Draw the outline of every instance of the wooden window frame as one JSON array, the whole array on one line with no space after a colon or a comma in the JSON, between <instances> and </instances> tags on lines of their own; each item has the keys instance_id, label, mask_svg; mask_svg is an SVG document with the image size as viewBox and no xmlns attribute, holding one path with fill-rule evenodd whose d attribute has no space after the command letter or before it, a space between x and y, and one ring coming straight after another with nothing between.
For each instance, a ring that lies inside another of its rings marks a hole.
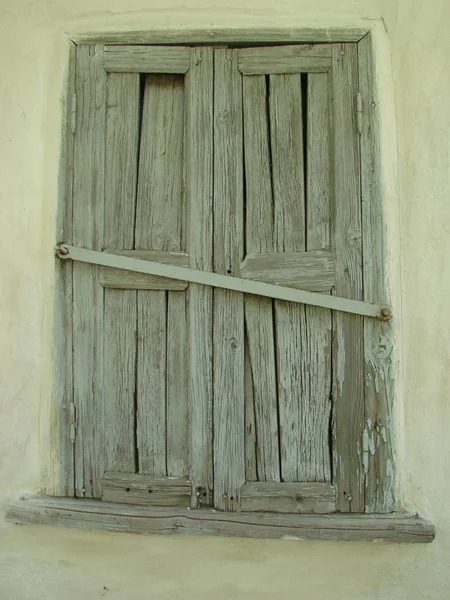
<instances>
[{"instance_id":1,"label":"wooden window frame","mask_svg":"<svg viewBox=\"0 0 450 600\"><path fill-rule=\"evenodd\" d=\"M64 526L158 533L182 532L195 534L258 537L289 537L316 539L428 542L434 539L434 526L416 515L395 513L397 506L394 494L395 467L392 434L394 426L392 419L394 399L391 358L374 352L382 338L384 346L393 344L392 329L376 319L364 319L365 415L361 449L361 461L365 484L365 514L338 513L329 515L291 515L244 513L222 513L207 509L157 508L122 505L74 498L72 439L74 435L74 405L63 404L63 399L72 397L72 337L63 334L71 317L72 286L71 273L57 260L56 265L55 361L56 378L52 417L53 450L55 457L53 496L24 496L12 502L7 511L9 521L24 523L50 523ZM381 185L381 161L379 135L379 108L372 51L372 35L369 29L305 29L295 30L197 30L185 31L175 30L85 35L72 38L62 145L56 242L72 242L72 208L73 136L75 114L75 66L76 44L218 45L223 44L241 45L301 43L354 42L358 43L359 99L355 99L360 137L361 182L363 241L364 301L390 304L386 232Z\"/></svg>"}]
</instances>

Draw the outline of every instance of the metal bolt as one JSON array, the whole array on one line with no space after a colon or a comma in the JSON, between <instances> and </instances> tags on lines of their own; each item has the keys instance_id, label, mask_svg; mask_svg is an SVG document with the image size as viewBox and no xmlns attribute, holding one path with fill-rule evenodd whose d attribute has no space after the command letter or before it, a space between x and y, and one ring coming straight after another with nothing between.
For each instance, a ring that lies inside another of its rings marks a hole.
<instances>
[{"instance_id":1,"label":"metal bolt","mask_svg":"<svg viewBox=\"0 0 450 600\"><path fill-rule=\"evenodd\" d=\"M391 312L390 308L386 307L383 307L380 312L380 314L381 318L386 319L390 318L392 313Z\"/></svg>"}]
</instances>

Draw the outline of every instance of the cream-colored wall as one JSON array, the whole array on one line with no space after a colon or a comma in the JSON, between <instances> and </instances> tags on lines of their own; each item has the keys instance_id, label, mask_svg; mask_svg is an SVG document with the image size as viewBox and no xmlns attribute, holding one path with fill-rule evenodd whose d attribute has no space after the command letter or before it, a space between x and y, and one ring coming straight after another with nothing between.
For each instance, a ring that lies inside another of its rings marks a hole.
<instances>
[{"instance_id":1,"label":"cream-colored wall","mask_svg":"<svg viewBox=\"0 0 450 600\"><path fill-rule=\"evenodd\" d=\"M0 415L0 513L16 492L39 490L41 469L46 472L45 452L48 442L48 401L52 388L52 356L53 254L61 109L69 36L84 32L163 27L249 27L360 26L375 29L380 88L386 101L383 110L386 198L392 226L393 266L398 269L401 256L401 278L397 277L397 310L401 301L403 318L402 369L398 411L399 479L403 500L436 523L437 537L433 545L388 545L369 543L337 543L140 536L0 524L0 600L106 598L115 599L241 598L374 599L450 599L450 436L446 433L450 418L450 271L447 265L450 252L450 114L448 100L450 93L450 2L446 0L283 0L230 0L220 5L211 0L164 0L107 0L44 0L2 0L0 19L0 242L1 246Z\"/></svg>"}]
</instances>

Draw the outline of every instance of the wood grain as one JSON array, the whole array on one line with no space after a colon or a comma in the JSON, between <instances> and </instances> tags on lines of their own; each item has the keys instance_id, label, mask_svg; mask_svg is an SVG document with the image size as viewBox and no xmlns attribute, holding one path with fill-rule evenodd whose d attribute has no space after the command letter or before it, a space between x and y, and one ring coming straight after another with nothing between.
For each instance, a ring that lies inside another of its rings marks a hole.
<instances>
[{"instance_id":1,"label":"wood grain","mask_svg":"<svg viewBox=\"0 0 450 600\"><path fill-rule=\"evenodd\" d=\"M102 500L105 502L114 502L147 506L164 506L168 507L179 506L186 507L190 505L191 487L189 480L185 478L183 479L170 477L159 478L131 473L109 472L105 472L102 478Z\"/></svg>"},{"instance_id":2,"label":"wood grain","mask_svg":"<svg viewBox=\"0 0 450 600\"><path fill-rule=\"evenodd\" d=\"M70 406L73 401L72 343L73 329L72 286L72 264L68 264L63 261L55 260L55 319L54 323L55 365L55 385L52 399L51 420L54 425L51 432L51 444L53 449L50 467L51 475L48 487L56 496L73 496L75 479L74 466L74 442L73 435L75 431L71 423ZM56 242L65 241L72 244L72 205L74 154L74 136L72 130L72 113L74 106L76 59L76 46L70 43L65 111L61 135L61 155L58 179L58 206L56 222Z\"/></svg>"},{"instance_id":3,"label":"wood grain","mask_svg":"<svg viewBox=\"0 0 450 600\"><path fill-rule=\"evenodd\" d=\"M276 252L305 251L304 178L303 136L302 123L302 96L300 75L270 75L270 120L274 206L274 248ZM275 301L276 351L277 355L278 397L280 422L281 472L282 481L291 482L298 481L302 466L300 462L301 452L302 419L300 411L304 409L301 392L301 368L302 360L301 345L302 326L304 322L304 307L281 301Z\"/></svg>"},{"instance_id":4,"label":"wood grain","mask_svg":"<svg viewBox=\"0 0 450 600\"><path fill-rule=\"evenodd\" d=\"M135 249L178 252L183 250L184 232L183 161L184 103L184 85L181 77L159 76L146 77L141 138L135 243ZM171 469L180 467L184 471L187 455L179 456L180 447L167 450L167 429L180 428L179 434L182 439L186 439L187 431L186 390L175 389L172 381L170 391L167 377L170 370L183 371L183 367L179 364L180 356L174 341L168 339L168 330L177 331L182 340L186 336L183 304L185 300L184 295L172 299L171 292L157 291L138 291L138 358L138 377L137 390L138 420L137 424L140 472L156 476L167 475L167 457L170 451L177 467L172 463ZM177 323L169 323L168 318L181 318ZM167 418L175 418L175 423L167 423Z\"/></svg>"},{"instance_id":5,"label":"wood grain","mask_svg":"<svg viewBox=\"0 0 450 600\"><path fill-rule=\"evenodd\" d=\"M108 288L160 290L166 290L181 291L187 288L187 282L175 280L159 276L143 274L125 270L106 267L100 267L99 281L102 286ZM189 258L186 253L178 252L171 252L151 250L131 250L117 251L110 249L105 249L106 252L140 259L187 267L189 264Z\"/></svg>"},{"instance_id":6,"label":"wood grain","mask_svg":"<svg viewBox=\"0 0 450 600\"><path fill-rule=\"evenodd\" d=\"M187 47L146 46L128 45L104 46L103 68L108 72L133 73L185 74L188 71L190 62L190 49Z\"/></svg>"},{"instance_id":7,"label":"wood grain","mask_svg":"<svg viewBox=\"0 0 450 600\"><path fill-rule=\"evenodd\" d=\"M335 258L330 252L314 251L307 252L272 252L246 255L245 260L241 263L239 276L243 278L315 292L330 292L335 283ZM329 202L329 196L325 199Z\"/></svg>"},{"instance_id":8,"label":"wood grain","mask_svg":"<svg viewBox=\"0 0 450 600\"><path fill-rule=\"evenodd\" d=\"M191 53L191 66L186 76L186 134L185 177L187 216L187 246L190 267L207 271L213 271L213 213L212 209L213 159L213 56L212 48L192 48ZM213 395L212 346L213 290L209 287L191 283L188 289L187 322L188 333L187 342L187 371L190 429L189 439L190 459L190 478L192 482L192 506L212 504L213 490L213 453L212 430Z\"/></svg>"},{"instance_id":9,"label":"wood grain","mask_svg":"<svg viewBox=\"0 0 450 600\"><path fill-rule=\"evenodd\" d=\"M331 67L331 51L329 45L300 45L288 46L283 45L276 47L271 46L267 47L246 48L238 51L238 66L240 71L245 75L272 74L288 74L293 73L298 74L304 72L327 72Z\"/></svg>"},{"instance_id":10,"label":"wood grain","mask_svg":"<svg viewBox=\"0 0 450 600\"><path fill-rule=\"evenodd\" d=\"M304 396L304 402L309 404L308 418L301 424L304 428L301 451L304 457L303 464L307 466L303 474L304 478L314 481L331 481L330 423L331 409L331 311L317 307L305 306L305 326L302 333L303 355L307 358L302 363L303 372L302 376ZM325 74L309 74L307 81L307 125L306 129L307 167L306 237L308 254L330 248L330 217L332 196L331 181L330 113L329 77Z\"/></svg>"},{"instance_id":11,"label":"wood grain","mask_svg":"<svg viewBox=\"0 0 450 600\"><path fill-rule=\"evenodd\" d=\"M100 497L100 475L104 471L101 429L101 420L103 401L103 289L98 282L98 268L86 264L74 263L73 268L73 357L74 399L77 422L77 433L75 443L75 492L77 496ZM76 91L77 97L77 118L74 155L73 243L81 247L101 250L103 243L105 164L106 103L106 73L102 68L103 48L98 46L82 46L77 49Z\"/></svg>"},{"instance_id":12,"label":"wood grain","mask_svg":"<svg viewBox=\"0 0 450 600\"><path fill-rule=\"evenodd\" d=\"M246 354L245 387L246 422L246 480L279 481L280 477L276 371L272 305L272 299L245 295ZM269 146L266 80L265 76L243 77L244 152L246 181L246 216L245 231L246 251L256 253L273 251L273 206ZM247 256L240 266L239 275L244 278L252 274L251 257ZM253 254L254 259L258 261L258 254Z\"/></svg>"},{"instance_id":13,"label":"wood grain","mask_svg":"<svg viewBox=\"0 0 450 600\"><path fill-rule=\"evenodd\" d=\"M254 538L307 539L347 541L377 541L417 543L430 543L434 539L435 529L432 523L415 515L403 514L369 515L350 515L344 514L314 515L251 513L222 513L209 510L194 510L178 508L151 508L79 499L29 496L12 501L7 508L6 518L9 522L25 524L49 524L58 526L142 533L213 535Z\"/></svg>"},{"instance_id":14,"label":"wood grain","mask_svg":"<svg viewBox=\"0 0 450 600\"><path fill-rule=\"evenodd\" d=\"M244 397L244 339L243 294L234 291L214 289L214 505L221 510L237 510L240 505L240 490L245 478L244 417L245 410ZM214 55L214 269L216 273L237 275L243 252L243 160L242 137L242 81L237 69L237 50L215 50Z\"/></svg>"},{"instance_id":15,"label":"wood grain","mask_svg":"<svg viewBox=\"0 0 450 600\"><path fill-rule=\"evenodd\" d=\"M332 250L336 256L336 283L334 294L358 300L362 299L362 242L360 188L359 145L356 124L356 101L358 74L356 45L333 45L332 94L333 102L334 188L335 203L332 240L333 244ZM333 451L334 469L333 482L337 489L337 507L342 512L364 512L364 475L362 467L362 434L364 427L363 334L362 317L335 312L333 319L333 406L334 446Z\"/></svg>"},{"instance_id":16,"label":"wood grain","mask_svg":"<svg viewBox=\"0 0 450 600\"><path fill-rule=\"evenodd\" d=\"M104 304L104 403L102 407L102 434L105 469L126 472L135 472L135 413L137 301L136 293L132 291L105 289ZM139 74L110 74L107 80L106 142L105 198L105 246L117 249L128 249L133 247L134 235L138 155L139 99L140 95ZM99 284L103 277L99 272Z\"/></svg>"},{"instance_id":17,"label":"wood grain","mask_svg":"<svg viewBox=\"0 0 450 600\"><path fill-rule=\"evenodd\" d=\"M391 325L385 322L375 322L366 318L364 323L365 391L365 428L368 444L364 449L366 470L365 501L365 512L382 512L395 510L394 478L395 472L393 439L395 426L394 412L394 338ZM362 105L361 165L363 243L364 299L370 301L381 301L389 306L390 302L387 261L386 222L382 204L383 198L381 187L381 155L379 133L379 103L373 63L371 35L369 35L358 44L359 82Z\"/></svg>"},{"instance_id":18,"label":"wood grain","mask_svg":"<svg viewBox=\"0 0 450 600\"><path fill-rule=\"evenodd\" d=\"M338 27L316 28L307 27L295 28L260 28L244 29L240 28L214 29L167 29L121 32L94 32L72 36L73 42L83 44L89 43L118 44L194 44L217 43L281 43L319 43L342 42L356 42L362 39L368 32L368 28L351 27Z\"/></svg>"},{"instance_id":19,"label":"wood grain","mask_svg":"<svg viewBox=\"0 0 450 600\"><path fill-rule=\"evenodd\" d=\"M332 485L324 483L284 483L274 482L264 483L257 482L245 484L241 490L242 506L242 511L259 512L288 513L299 513L310 514L331 513L336 512L335 489Z\"/></svg>"}]
</instances>

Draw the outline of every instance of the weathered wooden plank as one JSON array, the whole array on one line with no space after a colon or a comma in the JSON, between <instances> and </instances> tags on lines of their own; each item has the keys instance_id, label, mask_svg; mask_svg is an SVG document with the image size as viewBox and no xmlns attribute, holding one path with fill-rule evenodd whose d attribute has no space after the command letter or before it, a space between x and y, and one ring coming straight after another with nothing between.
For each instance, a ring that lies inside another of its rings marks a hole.
<instances>
[{"instance_id":1,"label":"weathered wooden plank","mask_svg":"<svg viewBox=\"0 0 450 600\"><path fill-rule=\"evenodd\" d=\"M245 75L270 74L281 74L311 72L327 72L331 67L331 50L329 45L300 45L288 46L245 48L238 51L238 66L240 71Z\"/></svg>"},{"instance_id":2,"label":"weathered wooden plank","mask_svg":"<svg viewBox=\"0 0 450 600\"><path fill-rule=\"evenodd\" d=\"M166 476L166 377L167 337L166 324L167 320L166 311L166 292L138 292L138 336L137 353L138 357L137 370L137 437L138 459L139 473L160 476Z\"/></svg>"},{"instance_id":3,"label":"weathered wooden plank","mask_svg":"<svg viewBox=\"0 0 450 600\"><path fill-rule=\"evenodd\" d=\"M134 272L105 267L101 267L99 279L102 286L108 288L159 290L166 290L181 291L187 288L187 282L170 279L152 275L139 274ZM106 252L140 259L177 265L187 267L189 263L189 258L186 253L178 252L170 252L151 250L128 250L118 251L106 249Z\"/></svg>"},{"instance_id":4,"label":"weathered wooden plank","mask_svg":"<svg viewBox=\"0 0 450 600\"><path fill-rule=\"evenodd\" d=\"M333 45L333 61L332 76L334 169L335 203L332 242L332 249L336 256L336 280L334 294L358 300L362 298L362 248L359 151L358 133L355 124L355 115L358 74L356 45ZM337 507L342 512L364 512L364 475L362 465L362 434L364 427L363 334L363 322L360 316L336 313L333 318L333 425L334 442L333 455L334 467L333 482L337 489Z\"/></svg>"},{"instance_id":5,"label":"weathered wooden plank","mask_svg":"<svg viewBox=\"0 0 450 600\"><path fill-rule=\"evenodd\" d=\"M102 408L102 432L104 459L104 469L129 472L135 472L135 415L137 298L134 291L105 289L104 306L104 402ZM138 74L114 74L107 78L105 207L104 242L107 248L126 249L133 247L137 182L140 86ZM99 272L99 283L102 278Z\"/></svg>"},{"instance_id":6,"label":"weathered wooden plank","mask_svg":"<svg viewBox=\"0 0 450 600\"><path fill-rule=\"evenodd\" d=\"M335 489L332 485L325 483L282 483L274 482L264 483L257 482L245 484L241 491L242 511L285 513L305 513L309 514L332 513L336 511L336 496Z\"/></svg>"},{"instance_id":7,"label":"weathered wooden plank","mask_svg":"<svg viewBox=\"0 0 450 600\"><path fill-rule=\"evenodd\" d=\"M341 42L356 42L360 40L368 33L369 29L356 27L351 28L345 27L338 27L316 28L307 27L297 28L273 28L232 29L167 29L121 32L94 32L72 36L74 42L82 44L89 43L118 44L164 44L247 43L262 43L266 42L273 43L318 43Z\"/></svg>"},{"instance_id":8,"label":"weathered wooden plank","mask_svg":"<svg viewBox=\"0 0 450 600\"><path fill-rule=\"evenodd\" d=\"M147 275L119 269L112 269L104 266L100 271L100 278L99 283L105 288L112 288L128 290L182 291L187 288L188 283L184 281L179 281L162 277Z\"/></svg>"},{"instance_id":9,"label":"weathered wooden plank","mask_svg":"<svg viewBox=\"0 0 450 600\"><path fill-rule=\"evenodd\" d=\"M257 455L257 448L255 412L254 395L254 385L252 372L252 368L250 360L248 338L248 328L247 328L245 344L244 367L244 382L245 404L245 438L244 442L245 446L245 481L258 481Z\"/></svg>"},{"instance_id":10,"label":"weathered wooden plank","mask_svg":"<svg viewBox=\"0 0 450 600\"><path fill-rule=\"evenodd\" d=\"M174 478L167 477L159 478L131 473L109 472L105 472L102 478L102 500L105 502L114 502L150 506L164 506L168 507L179 506L190 506L191 486L188 479Z\"/></svg>"},{"instance_id":11,"label":"weathered wooden plank","mask_svg":"<svg viewBox=\"0 0 450 600\"><path fill-rule=\"evenodd\" d=\"M395 476L393 440L395 425L394 414L394 352L393 333L390 325L386 323L373 323L367 318L364 323L365 387L365 428L367 444L363 449L366 470L365 501L365 512L381 512L395 510L394 480ZM376 85L370 35L358 43L359 86L362 102L361 165L363 243L364 299L369 301L382 300L390 303L389 287L387 273L386 225L382 202L380 166L381 156L379 134L379 102Z\"/></svg>"},{"instance_id":12,"label":"weathered wooden plank","mask_svg":"<svg viewBox=\"0 0 450 600\"><path fill-rule=\"evenodd\" d=\"M244 421L245 410L244 397L244 337L243 294L228 290L214 289L214 505L221 510L238 510L240 505L240 490L245 480ZM243 252L243 159L242 136L242 80L237 68L237 50L215 50L214 55L214 269L216 273L238 275Z\"/></svg>"},{"instance_id":13,"label":"weathered wooden plank","mask_svg":"<svg viewBox=\"0 0 450 600\"><path fill-rule=\"evenodd\" d=\"M73 358L74 400L77 422L77 433L75 443L75 492L77 496L100 497L100 476L103 471L103 454L101 430L101 419L103 400L103 289L98 283L98 268L83 264L73 264ZM101 67L103 48L96 46L82 46L77 49L76 91L77 97L77 116L74 157L73 240L75 245L101 250L103 243L103 227L105 164L106 95L106 73Z\"/></svg>"},{"instance_id":14,"label":"weathered wooden plank","mask_svg":"<svg viewBox=\"0 0 450 600\"><path fill-rule=\"evenodd\" d=\"M415 515L403 514L370 515L356 514L352 515L344 514L314 515L252 513L222 513L205 509L199 510L176 508L152 508L88 500L39 496L25 496L10 503L5 516L8 522L26 524L48 524L65 527L73 527L142 533L212 535L236 537L296 539L315 539L345 541L376 541L422 543L433 542L435 529L432 523Z\"/></svg>"},{"instance_id":15,"label":"weathered wooden plank","mask_svg":"<svg viewBox=\"0 0 450 600\"><path fill-rule=\"evenodd\" d=\"M211 48L192 48L191 53L191 66L186 76L186 131L185 180L187 215L187 246L190 267L212 272L213 241L212 180L213 150L213 55ZM193 283L189 285L187 313L188 324L187 349L187 381L190 427L190 478L192 482L192 507L212 504L213 488L213 461L212 418L213 406L212 339L213 292L211 288Z\"/></svg>"},{"instance_id":16,"label":"weathered wooden plank","mask_svg":"<svg viewBox=\"0 0 450 600\"><path fill-rule=\"evenodd\" d=\"M184 86L183 77L158 75L146 77L142 125L137 210L136 235L136 249L151 250L178 251L182 250L182 243L184 212L182 198L183 131L184 125Z\"/></svg>"},{"instance_id":17,"label":"weathered wooden plank","mask_svg":"<svg viewBox=\"0 0 450 600\"><path fill-rule=\"evenodd\" d=\"M175 476L179 477L187 475L189 470L189 435L188 426L189 422L187 389L186 356L187 323L186 314L186 294L182 292L172 292L168 294L167 311L167 398L167 438L166 442L167 454L167 473L169 477ZM188 499L190 504L191 490L189 489Z\"/></svg>"},{"instance_id":18,"label":"weathered wooden plank","mask_svg":"<svg viewBox=\"0 0 450 600\"><path fill-rule=\"evenodd\" d=\"M297 251L305 251L304 181L303 164L302 96L300 75L270 75L270 121L274 202L274 248L276 252ZM282 481L294 482L299 480L301 432L301 386L300 379L301 349L300 345L302 324L304 320L304 307L275 300L276 343L278 382L278 394L280 426L281 468Z\"/></svg>"},{"instance_id":19,"label":"weathered wooden plank","mask_svg":"<svg viewBox=\"0 0 450 600\"><path fill-rule=\"evenodd\" d=\"M104 46L103 67L107 72L132 73L183 74L188 71L190 63L190 49L187 47L148 46L130 45L116 45L112 46Z\"/></svg>"},{"instance_id":20,"label":"weathered wooden plank","mask_svg":"<svg viewBox=\"0 0 450 600\"><path fill-rule=\"evenodd\" d=\"M51 454L50 475L47 488L55 495L74 496L74 425L71 421L71 404L73 400L72 346L73 324L72 291L72 265L56 260L55 265L55 322L54 326L55 362L55 385L51 411L52 413L50 422L54 425L51 432L51 445L54 450ZM66 98L61 140L61 154L58 179L58 205L56 225L56 240L72 243L72 205L74 149L74 138L72 128L72 121L74 106L76 59L76 46L71 42L69 52L69 65L68 69Z\"/></svg>"},{"instance_id":21,"label":"weathered wooden plank","mask_svg":"<svg viewBox=\"0 0 450 600\"><path fill-rule=\"evenodd\" d=\"M246 480L258 479L264 481L280 480L277 402L276 369L274 346L272 299L246 295L245 300L246 353L245 388L246 420ZM247 252L268 252L273 250L273 206L269 146L266 78L261 76L243 78L244 150L246 181L246 212L245 235ZM246 278L248 255L240 267L240 276Z\"/></svg>"},{"instance_id":22,"label":"weathered wooden plank","mask_svg":"<svg viewBox=\"0 0 450 600\"><path fill-rule=\"evenodd\" d=\"M316 292L329 292L335 285L335 258L331 253L324 251L310 251L308 252L276 252L253 254L247 254L240 267L240 277L268 283Z\"/></svg>"},{"instance_id":23,"label":"weathered wooden plank","mask_svg":"<svg viewBox=\"0 0 450 600\"><path fill-rule=\"evenodd\" d=\"M303 478L315 481L331 481L330 443L331 383L331 312L321 308L305 306L305 326L302 332L303 354L305 358L302 362L303 372L302 376L304 401L309 403L308 420L303 423L302 451L304 458L300 463L304 465ZM306 237L308 253L330 248L331 172L329 86L329 80L327 74L309 74L307 81L307 125L306 129L307 167Z\"/></svg>"},{"instance_id":24,"label":"weathered wooden plank","mask_svg":"<svg viewBox=\"0 0 450 600\"><path fill-rule=\"evenodd\" d=\"M144 98L138 189L135 249L177 252L182 251L184 221L183 174L184 87L182 78L173 76L154 76L146 78ZM140 472L158 476L167 475L167 419L175 417L177 427L181 426L184 432L188 424L181 421L186 414L186 391L177 390L175 395L168 393L174 391L173 384L170 389L167 379L170 370L180 371L178 348L173 342L169 344L167 326L172 331L176 325L181 338L186 335L181 329L185 321L169 324L168 319L179 314L179 310L173 310L170 294L163 291L138 291L139 329L138 355L141 361L138 365L138 386L137 390L138 416L137 424ZM168 427L172 430L175 422Z\"/></svg>"}]
</instances>

